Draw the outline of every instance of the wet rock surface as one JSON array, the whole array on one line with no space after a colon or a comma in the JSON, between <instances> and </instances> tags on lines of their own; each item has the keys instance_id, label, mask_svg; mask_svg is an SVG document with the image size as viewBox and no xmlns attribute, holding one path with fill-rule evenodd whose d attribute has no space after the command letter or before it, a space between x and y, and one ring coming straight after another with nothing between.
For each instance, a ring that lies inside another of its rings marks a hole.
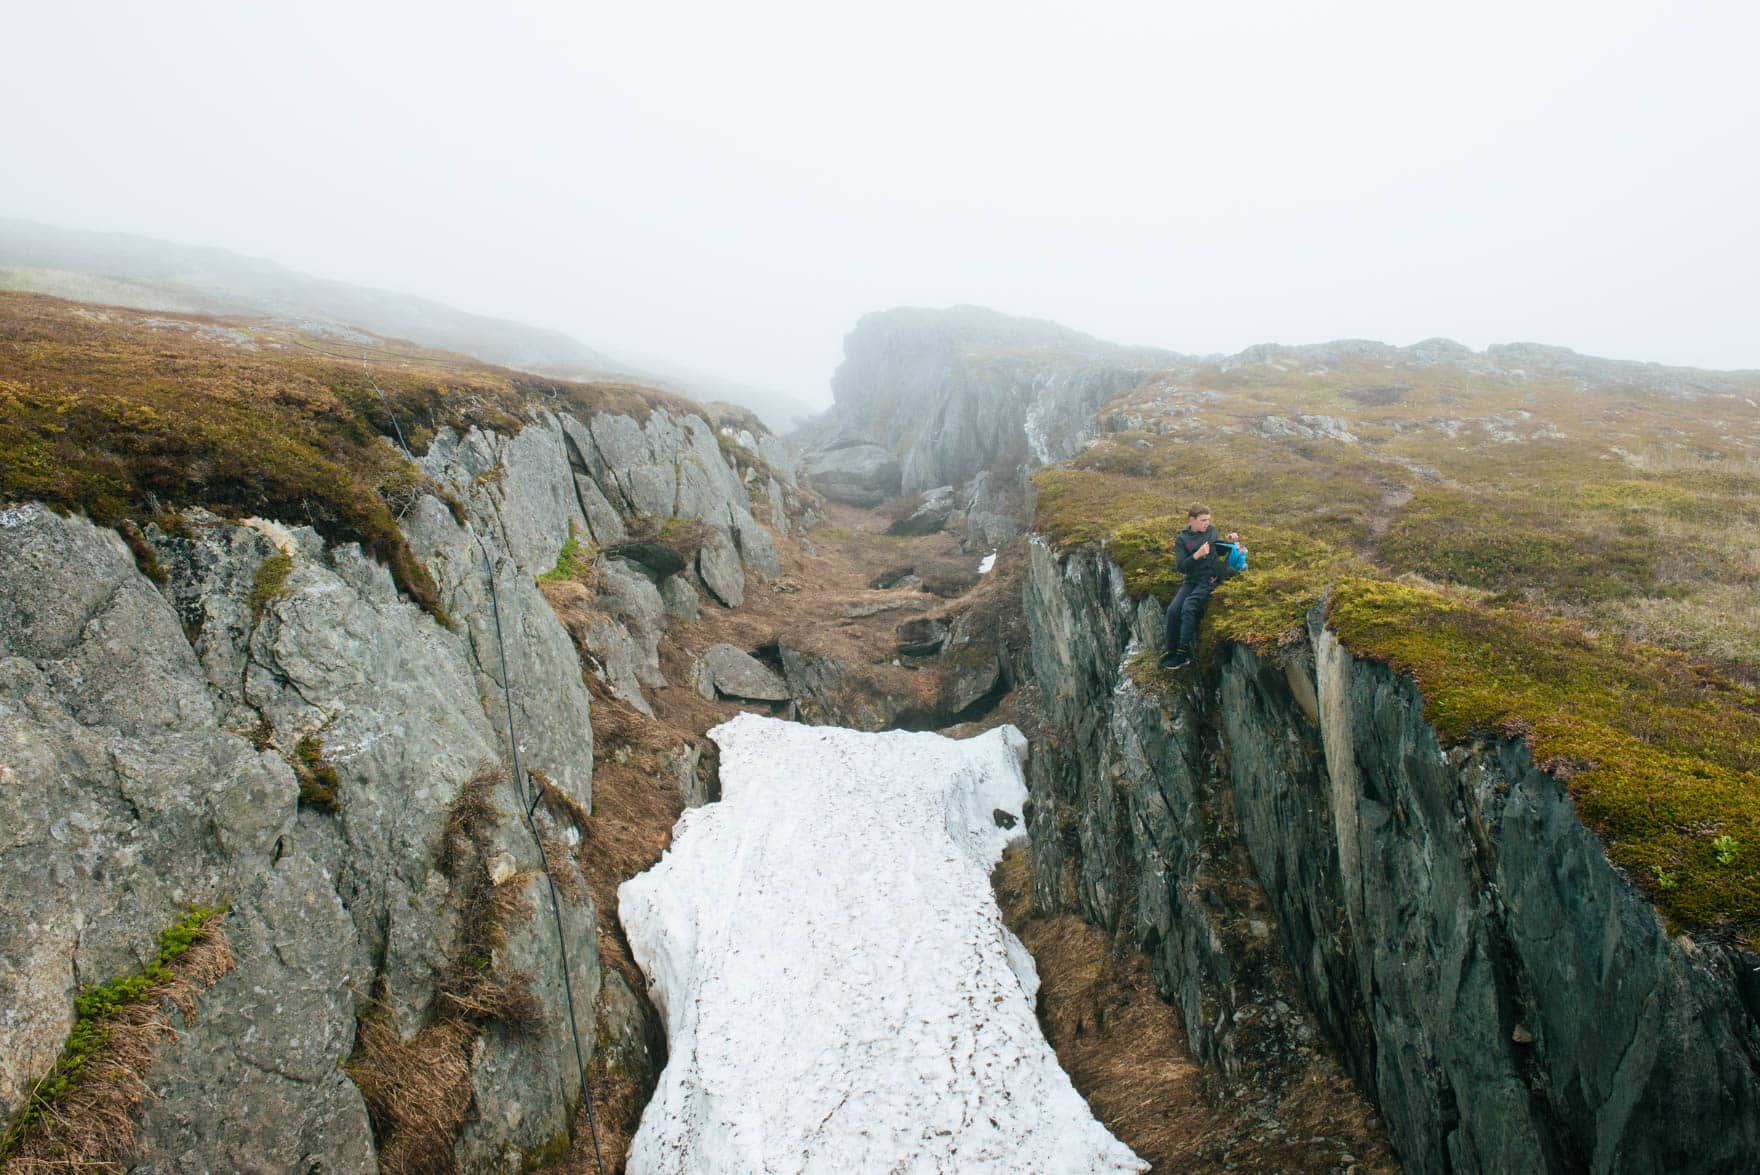
<instances>
[{"instance_id":1,"label":"wet rock surface","mask_svg":"<svg viewBox=\"0 0 1760 1175\"><path fill-rule=\"evenodd\" d=\"M1125 669L1136 650L1159 647L1159 609L1132 604L1117 568L1089 551L1061 557L1035 542L1026 596L1034 675L1051 734L1029 762L1035 896L1045 909L1074 909L1101 926L1126 932L1152 960L1159 986L1181 1009L1195 1056L1231 1075L1289 1074L1318 1061L1313 1040L1322 1033L1383 1113L1391 1139L1409 1170L1733 1170L1760 1144L1760 1031L1740 980L1757 962L1729 948L1669 937L1643 896L1610 866L1557 781L1533 768L1522 745L1501 740L1443 753L1426 723L1414 687L1378 665L1356 660L1316 622L1309 643L1274 664L1238 647L1222 651L1212 677L1180 685Z\"/></svg>"}]
</instances>

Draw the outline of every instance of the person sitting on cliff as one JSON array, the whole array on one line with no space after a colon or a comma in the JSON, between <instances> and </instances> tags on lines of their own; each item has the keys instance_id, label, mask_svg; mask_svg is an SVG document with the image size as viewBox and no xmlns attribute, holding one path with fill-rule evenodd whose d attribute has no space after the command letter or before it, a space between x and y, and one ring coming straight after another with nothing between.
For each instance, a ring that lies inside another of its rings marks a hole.
<instances>
[{"instance_id":1,"label":"person sitting on cliff","mask_svg":"<svg viewBox=\"0 0 1760 1175\"><path fill-rule=\"evenodd\" d=\"M1176 569L1186 577L1166 610L1166 644L1158 665L1163 669L1178 670L1190 666L1196 649L1197 631L1203 610L1213 589L1230 574L1225 554L1216 549L1222 539L1211 522L1211 509L1203 503L1193 503L1188 509L1188 523L1174 538ZM1239 543L1239 533L1231 531L1227 536L1228 543Z\"/></svg>"}]
</instances>

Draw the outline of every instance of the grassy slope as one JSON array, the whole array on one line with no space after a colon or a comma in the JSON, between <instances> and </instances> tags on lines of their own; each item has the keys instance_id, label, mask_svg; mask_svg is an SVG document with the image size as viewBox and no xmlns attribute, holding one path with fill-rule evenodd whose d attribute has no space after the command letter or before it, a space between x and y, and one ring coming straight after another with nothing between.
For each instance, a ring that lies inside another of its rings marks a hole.
<instances>
[{"instance_id":1,"label":"grassy slope","mask_svg":"<svg viewBox=\"0 0 1760 1175\"><path fill-rule=\"evenodd\" d=\"M1427 699L1427 716L1447 743L1489 732L1526 735L1540 764L1567 782L1584 820L1601 834L1611 856L1680 924L1760 943L1760 611L1750 602L1760 584L1760 415L1742 395L1679 400L1628 387L1598 387L1441 367L1395 366L1377 360L1183 373L1113 402L1115 432L1069 467L1039 474L1039 527L1062 544L1106 541L1136 594L1167 599L1176 583L1168 545L1192 497L1208 501L1222 526L1242 529L1252 551L1253 572L1219 589L1206 629L1268 652L1299 638L1307 611L1327 596L1330 622L1351 649L1413 675ZM1334 417L1356 440L1277 435L1271 416L1301 427L1302 415Z\"/></svg>"},{"instance_id":2,"label":"grassy slope","mask_svg":"<svg viewBox=\"0 0 1760 1175\"><path fill-rule=\"evenodd\" d=\"M393 426L372 380L383 390L416 453L424 451L438 426L473 426L516 432L535 407L568 406L642 414L654 406L693 407L652 390L618 384L579 384L542 380L407 344L369 340L366 350L408 357L373 363L371 380L360 362L311 350L341 350L335 341L311 341L252 323L91 307L35 295L0 293L0 503L40 498L107 524L163 517L197 504L227 515L259 515L312 524L331 541L358 541L388 566L407 595L437 611L435 585L398 532L393 510L423 488L423 477L388 443Z\"/></svg>"}]
</instances>

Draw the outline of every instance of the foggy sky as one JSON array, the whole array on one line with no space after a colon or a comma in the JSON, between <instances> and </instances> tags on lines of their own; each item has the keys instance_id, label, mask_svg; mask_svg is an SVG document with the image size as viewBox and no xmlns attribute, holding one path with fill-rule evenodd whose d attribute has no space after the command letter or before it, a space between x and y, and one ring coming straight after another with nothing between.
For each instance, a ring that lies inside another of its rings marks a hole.
<instances>
[{"instance_id":1,"label":"foggy sky","mask_svg":"<svg viewBox=\"0 0 1760 1175\"><path fill-rule=\"evenodd\" d=\"M0 2L0 214L226 247L323 276L403 290L566 331L618 357L652 357L823 402L845 331L869 309L968 302L1060 321L1106 338L1198 353L1344 337L1552 342L1603 355L1705 366L1760 368L1760 161L1754 57L1760 10L1750 3L1401 3L810 3L298 4Z\"/></svg>"}]
</instances>

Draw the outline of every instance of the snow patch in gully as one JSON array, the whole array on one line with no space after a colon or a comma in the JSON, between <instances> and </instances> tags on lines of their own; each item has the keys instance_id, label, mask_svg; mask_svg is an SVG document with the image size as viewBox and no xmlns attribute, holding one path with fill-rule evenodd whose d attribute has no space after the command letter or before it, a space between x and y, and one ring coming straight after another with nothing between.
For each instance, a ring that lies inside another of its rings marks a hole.
<instances>
[{"instance_id":1,"label":"snow patch in gully","mask_svg":"<svg viewBox=\"0 0 1760 1175\"><path fill-rule=\"evenodd\" d=\"M709 732L721 748L722 801L684 813L666 857L619 889L621 919L667 1027L670 1058L632 1144L629 1172L1116 1172L1147 1168L1092 1117L1040 1032L1032 1005L1038 982L1031 957L1000 920L988 874L1022 819L1025 740L1010 726L963 741L919 732L862 733L743 714Z\"/></svg>"}]
</instances>

